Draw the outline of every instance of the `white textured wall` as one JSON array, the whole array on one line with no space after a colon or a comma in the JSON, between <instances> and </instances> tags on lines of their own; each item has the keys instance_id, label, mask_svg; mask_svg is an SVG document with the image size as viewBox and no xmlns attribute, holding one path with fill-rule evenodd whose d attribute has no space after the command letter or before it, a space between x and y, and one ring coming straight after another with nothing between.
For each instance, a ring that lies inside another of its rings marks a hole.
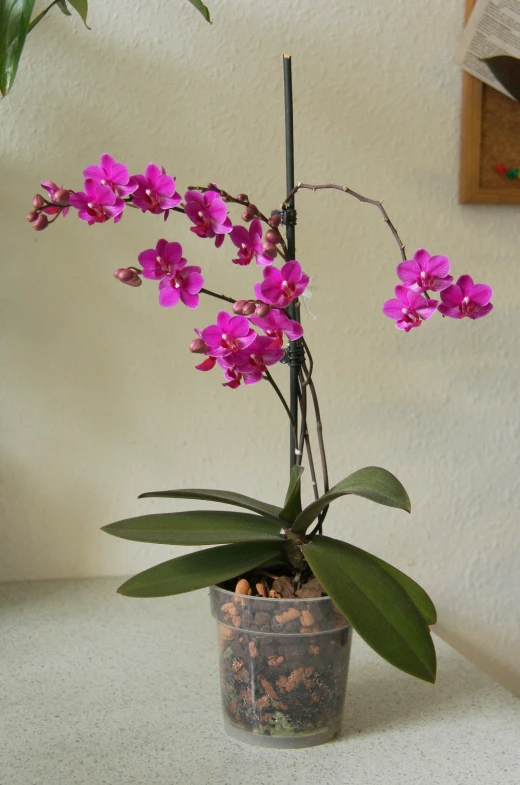
<instances>
[{"instance_id":1,"label":"white textured wall","mask_svg":"<svg viewBox=\"0 0 520 785\"><path fill-rule=\"evenodd\" d=\"M135 262L137 253L165 235L182 243L191 262L203 265L208 286L243 297L259 272L230 265L229 243L219 252L190 235L181 217L173 215L165 228L160 218L131 212L120 224L89 227L72 216L45 233L33 233L24 218L40 180L50 178L79 189L82 168L107 150L138 172L151 159L177 175L180 188L214 179L232 192L245 191L267 211L284 197L282 52L293 53L298 180L344 183L384 202L410 251L420 246L451 256L455 275L467 272L493 286L495 311L480 322L435 319L406 336L381 314L381 301L392 295L399 252L377 211L336 192L300 195L297 257L313 278L315 322L305 321L315 357L333 482L365 464L379 464L397 473L414 502L412 517L356 499L337 501L328 519L330 534L346 537L412 573L431 593L440 611L439 633L508 687L520 692L519 557L519 280L518 209L457 205L460 73L451 61L462 23L463 2L331 0L327 3L229 0L211 3L212 28L185 1L91 0L91 31L54 12L31 34L13 93L1 103L2 372L3 464L1 579L14 580L131 573L171 556L173 550L117 541L98 531L101 524L149 510L168 510L172 505L135 499L144 490L198 485L234 489L275 502L283 497L288 459L284 416L267 384L232 392L220 387L218 374L199 375L186 348L194 327L210 324L216 307L208 301L198 311L159 309L153 282L136 291L115 283L112 270Z\"/></svg>"}]
</instances>

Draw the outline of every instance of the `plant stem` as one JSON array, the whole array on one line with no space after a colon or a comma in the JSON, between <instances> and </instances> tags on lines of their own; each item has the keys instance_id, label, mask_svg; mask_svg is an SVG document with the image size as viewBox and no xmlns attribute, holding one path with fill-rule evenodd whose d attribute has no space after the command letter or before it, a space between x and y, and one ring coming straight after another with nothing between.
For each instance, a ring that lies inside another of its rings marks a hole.
<instances>
[{"instance_id":1,"label":"plant stem","mask_svg":"<svg viewBox=\"0 0 520 785\"><path fill-rule=\"evenodd\" d=\"M333 189L341 191L356 198L358 201L376 206L381 211L384 221L388 226L398 245L401 253L402 259L406 261L406 256L405 247L387 213L383 206L382 201L371 199L360 194L345 186L329 184L314 185L299 183L290 190L283 204L284 208L288 206L295 193L302 189L305 189L314 191L326 189Z\"/></svg>"},{"instance_id":2,"label":"plant stem","mask_svg":"<svg viewBox=\"0 0 520 785\"><path fill-rule=\"evenodd\" d=\"M319 493L314 463L311 446L310 437L307 425L307 396L306 387L303 383L303 372L300 368L300 392L301 428L300 440L298 448L301 453L303 450L303 443L304 441L307 452L309 467L315 500L319 498ZM301 464L301 454L298 456Z\"/></svg>"},{"instance_id":3,"label":"plant stem","mask_svg":"<svg viewBox=\"0 0 520 785\"><path fill-rule=\"evenodd\" d=\"M275 391L283 406L289 418L292 428L294 443L296 443L296 424L293 418L291 411L280 390L269 371L268 371L266 367L264 377L271 385Z\"/></svg>"},{"instance_id":4,"label":"plant stem","mask_svg":"<svg viewBox=\"0 0 520 785\"><path fill-rule=\"evenodd\" d=\"M53 0L35 19L30 22L28 29L29 34L35 26L41 21L53 6L58 4L59 0Z\"/></svg>"},{"instance_id":5,"label":"plant stem","mask_svg":"<svg viewBox=\"0 0 520 785\"><path fill-rule=\"evenodd\" d=\"M236 300L230 297L220 294L215 293L210 290L203 288L200 291L200 292L219 299L229 302L233 304L237 301Z\"/></svg>"}]
</instances>

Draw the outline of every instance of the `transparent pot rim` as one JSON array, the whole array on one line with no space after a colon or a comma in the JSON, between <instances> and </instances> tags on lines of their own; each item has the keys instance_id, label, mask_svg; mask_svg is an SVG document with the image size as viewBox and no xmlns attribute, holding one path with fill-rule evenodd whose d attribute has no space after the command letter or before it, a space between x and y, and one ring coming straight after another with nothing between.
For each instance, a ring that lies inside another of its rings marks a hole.
<instances>
[{"instance_id":1,"label":"transparent pot rim","mask_svg":"<svg viewBox=\"0 0 520 785\"><path fill-rule=\"evenodd\" d=\"M315 637L327 635L345 630L351 629L350 623L345 618L345 624L314 632L286 632L282 629L269 631L252 630L241 626L236 627L219 618L214 605L211 601L212 613L218 624L233 630L242 632L252 636L287 637L296 637L300 638L309 637ZM231 598L240 598L241 601L248 600L252 603L286 603L293 606L299 603L309 604L324 601L334 603L328 595L320 598L266 598L247 595L243 595L221 588L215 584L209 587L210 595L210 599L219 593L229 596Z\"/></svg>"},{"instance_id":2,"label":"transparent pot rim","mask_svg":"<svg viewBox=\"0 0 520 785\"><path fill-rule=\"evenodd\" d=\"M301 602L310 603L317 603L325 601L329 601L333 603L332 599L327 595L322 597L312 598L301 598L297 597L293 598L276 598L255 596L239 594L235 592L223 589L217 585L213 585L209 587L210 591L215 590L233 597L238 597L251 600L256 602L257 601L272 603L273 599L278 602L297 603Z\"/></svg>"}]
</instances>

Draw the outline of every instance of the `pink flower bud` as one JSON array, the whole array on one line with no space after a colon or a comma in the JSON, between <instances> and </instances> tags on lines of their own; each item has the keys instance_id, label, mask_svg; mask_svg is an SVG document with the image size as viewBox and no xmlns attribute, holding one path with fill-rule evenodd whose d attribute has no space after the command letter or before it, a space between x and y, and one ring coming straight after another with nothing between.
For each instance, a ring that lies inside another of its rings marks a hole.
<instances>
[{"instance_id":1,"label":"pink flower bud","mask_svg":"<svg viewBox=\"0 0 520 785\"><path fill-rule=\"evenodd\" d=\"M39 213L36 211L32 211L27 214L27 220L32 223L38 218Z\"/></svg>"},{"instance_id":2,"label":"pink flower bud","mask_svg":"<svg viewBox=\"0 0 520 785\"><path fill-rule=\"evenodd\" d=\"M262 251L263 255L269 258L274 259L277 255L277 250L275 246L269 243L264 243L262 246Z\"/></svg>"},{"instance_id":3,"label":"pink flower bud","mask_svg":"<svg viewBox=\"0 0 520 785\"><path fill-rule=\"evenodd\" d=\"M264 303L259 303L258 305L257 303L255 310L256 316L257 316L261 318L265 318L269 313L271 309L271 305Z\"/></svg>"},{"instance_id":4,"label":"pink flower bud","mask_svg":"<svg viewBox=\"0 0 520 785\"><path fill-rule=\"evenodd\" d=\"M241 202L247 203L249 200L247 195L242 193L241 193L236 196L236 199Z\"/></svg>"},{"instance_id":5,"label":"pink flower bud","mask_svg":"<svg viewBox=\"0 0 520 785\"><path fill-rule=\"evenodd\" d=\"M49 222L45 214L40 214L36 220L32 224L33 228L37 231L43 230L47 227Z\"/></svg>"},{"instance_id":6,"label":"pink flower bud","mask_svg":"<svg viewBox=\"0 0 520 785\"><path fill-rule=\"evenodd\" d=\"M247 304L248 301L244 299L240 299L242 300L235 301L232 307L232 310L234 314L239 315L243 315L243 309Z\"/></svg>"},{"instance_id":7,"label":"pink flower bud","mask_svg":"<svg viewBox=\"0 0 520 785\"><path fill-rule=\"evenodd\" d=\"M194 353L205 354L208 348L204 341L200 338L196 338L191 341L189 347L190 352Z\"/></svg>"},{"instance_id":8,"label":"pink flower bud","mask_svg":"<svg viewBox=\"0 0 520 785\"><path fill-rule=\"evenodd\" d=\"M142 280L139 275L134 269L130 268L118 268L114 273L114 277L123 283L131 286L136 287L142 285Z\"/></svg>"},{"instance_id":9,"label":"pink flower bud","mask_svg":"<svg viewBox=\"0 0 520 785\"><path fill-rule=\"evenodd\" d=\"M269 225L274 228L276 228L280 225L281 221L281 215L278 213L276 213L270 217L268 221Z\"/></svg>"},{"instance_id":10,"label":"pink flower bud","mask_svg":"<svg viewBox=\"0 0 520 785\"><path fill-rule=\"evenodd\" d=\"M254 204L249 204L246 209L242 214L242 220L248 222L254 219L257 214L257 208Z\"/></svg>"},{"instance_id":11,"label":"pink flower bud","mask_svg":"<svg viewBox=\"0 0 520 785\"><path fill-rule=\"evenodd\" d=\"M44 207L45 206L45 202L44 197L39 194L37 194L33 197L32 204L35 209L40 209Z\"/></svg>"},{"instance_id":12,"label":"pink flower bud","mask_svg":"<svg viewBox=\"0 0 520 785\"><path fill-rule=\"evenodd\" d=\"M268 230L265 237L266 241L274 245L280 243L282 239L280 233L273 229L269 229L271 230Z\"/></svg>"},{"instance_id":13,"label":"pink flower bud","mask_svg":"<svg viewBox=\"0 0 520 785\"><path fill-rule=\"evenodd\" d=\"M254 302L252 301L247 301L245 306L243 307L242 312L243 316L248 316L252 315L255 311L256 310L256 306Z\"/></svg>"},{"instance_id":14,"label":"pink flower bud","mask_svg":"<svg viewBox=\"0 0 520 785\"><path fill-rule=\"evenodd\" d=\"M69 204L70 191L66 189L58 189L52 196L52 202L61 206L68 206Z\"/></svg>"}]
</instances>

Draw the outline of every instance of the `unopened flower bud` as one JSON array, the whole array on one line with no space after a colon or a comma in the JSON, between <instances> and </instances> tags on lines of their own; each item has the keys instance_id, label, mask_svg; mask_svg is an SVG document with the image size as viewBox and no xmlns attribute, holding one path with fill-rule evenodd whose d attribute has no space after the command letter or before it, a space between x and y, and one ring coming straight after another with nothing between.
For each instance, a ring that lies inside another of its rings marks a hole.
<instances>
[{"instance_id":1,"label":"unopened flower bud","mask_svg":"<svg viewBox=\"0 0 520 785\"><path fill-rule=\"evenodd\" d=\"M37 194L33 197L32 204L35 209L40 209L44 207L45 205L45 201L42 195L38 194Z\"/></svg>"},{"instance_id":2,"label":"unopened flower bud","mask_svg":"<svg viewBox=\"0 0 520 785\"><path fill-rule=\"evenodd\" d=\"M280 213L276 212L272 214L268 221L269 225L274 228L276 228L280 225L281 221L281 217Z\"/></svg>"},{"instance_id":3,"label":"unopened flower bud","mask_svg":"<svg viewBox=\"0 0 520 785\"><path fill-rule=\"evenodd\" d=\"M249 204L245 210L242 215L242 220L248 222L254 219L257 214L257 208L254 204Z\"/></svg>"},{"instance_id":4,"label":"unopened flower bud","mask_svg":"<svg viewBox=\"0 0 520 785\"><path fill-rule=\"evenodd\" d=\"M243 313L243 309L247 304L247 300L243 299L237 301L235 301L232 307L232 310L234 314L238 315L242 315Z\"/></svg>"},{"instance_id":5,"label":"unopened flower bud","mask_svg":"<svg viewBox=\"0 0 520 785\"><path fill-rule=\"evenodd\" d=\"M266 241L274 245L280 243L282 239L280 233L274 229L269 229L271 230L268 230L265 237Z\"/></svg>"},{"instance_id":6,"label":"unopened flower bud","mask_svg":"<svg viewBox=\"0 0 520 785\"><path fill-rule=\"evenodd\" d=\"M262 318L266 317L269 313L271 309L271 305L264 303L259 303L258 305L257 303L255 310L256 316Z\"/></svg>"},{"instance_id":7,"label":"unopened flower bud","mask_svg":"<svg viewBox=\"0 0 520 785\"><path fill-rule=\"evenodd\" d=\"M121 282L128 285L135 287L142 285L142 280L139 276L135 269L129 268L118 268L114 273L114 277Z\"/></svg>"},{"instance_id":8,"label":"unopened flower bud","mask_svg":"<svg viewBox=\"0 0 520 785\"><path fill-rule=\"evenodd\" d=\"M263 255L269 258L274 259L277 255L277 250L275 246L269 243L264 243L262 246L262 251Z\"/></svg>"},{"instance_id":9,"label":"unopened flower bud","mask_svg":"<svg viewBox=\"0 0 520 785\"><path fill-rule=\"evenodd\" d=\"M39 214L37 211L32 211L27 214L27 220L32 223L38 218Z\"/></svg>"},{"instance_id":10,"label":"unopened flower bud","mask_svg":"<svg viewBox=\"0 0 520 785\"><path fill-rule=\"evenodd\" d=\"M52 195L52 202L61 206L68 206L69 204L70 191L66 189L59 189Z\"/></svg>"},{"instance_id":11,"label":"unopened flower bud","mask_svg":"<svg viewBox=\"0 0 520 785\"><path fill-rule=\"evenodd\" d=\"M248 196L245 194L241 193L236 196L236 199L241 202L248 203L249 201Z\"/></svg>"},{"instance_id":12,"label":"unopened flower bud","mask_svg":"<svg viewBox=\"0 0 520 785\"><path fill-rule=\"evenodd\" d=\"M48 217L44 214L40 214L37 218L32 224L33 228L37 231L44 230L48 225Z\"/></svg>"},{"instance_id":13,"label":"unopened flower bud","mask_svg":"<svg viewBox=\"0 0 520 785\"><path fill-rule=\"evenodd\" d=\"M247 301L245 306L243 307L242 312L243 316L248 316L252 315L255 311L256 310L256 306L254 302L252 301Z\"/></svg>"},{"instance_id":14,"label":"unopened flower bud","mask_svg":"<svg viewBox=\"0 0 520 785\"><path fill-rule=\"evenodd\" d=\"M208 348L204 341L200 338L196 338L191 341L189 347L190 352L194 353L205 354Z\"/></svg>"}]
</instances>

